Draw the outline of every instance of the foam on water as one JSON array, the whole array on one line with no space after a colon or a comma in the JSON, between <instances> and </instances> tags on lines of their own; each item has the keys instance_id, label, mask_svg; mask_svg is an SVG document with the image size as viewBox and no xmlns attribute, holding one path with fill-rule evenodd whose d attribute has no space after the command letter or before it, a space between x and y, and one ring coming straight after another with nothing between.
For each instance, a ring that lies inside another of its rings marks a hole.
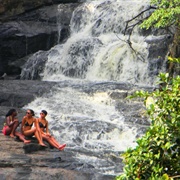
<instances>
[{"instance_id":1,"label":"foam on water","mask_svg":"<svg viewBox=\"0 0 180 180\"><path fill-rule=\"evenodd\" d=\"M77 78L98 81L105 81L109 80L116 81L121 81L138 84L150 84L153 82L152 77L148 73L148 51L147 44L144 37L139 34L138 28L134 28L131 37L131 43L128 43L129 39L129 35L124 35L125 26L127 21L137 14L141 10L147 7L149 1L132 1L113 0L109 1L93 1L84 3L75 9L72 17L70 26L71 28L71 34L67 41L63 44L56 46L50 51L44 72L42 75L43 80L56 80L56 81L69 78Z\"/></svg>"},{"instance_id":2,"label":"foam on water","mask_svg":"<svg viewBox=\"0 0 180 180\"><path fill-rule=\"evenodd\" d=\"M51 130L54 127L59 127L59 130L54 130L53 132L58 139L69 144L74 144L74 139L79 138L82 140L82 143L77 146L85 146L85 144L89 144L89 146L96 146L98 149L98 143L104 144L107 147L111 147L115 151L124 151L128 147L134 145L135 137L137 133L136 128L132 129L128 128L124 123L124 117L115 109L115 105L113 101L109 96L108 93L102 92L104 93L99 92L91 95L74 90L70 88L60 88L59 90L57 89L51 93L47 94L44 97L38 98L23 108L33 108L37 115L42 109L46 109L48 112L47 118L49 122ZM125 137L128 137L128 142L127 140Z\"/></svg>"}]
</instances>

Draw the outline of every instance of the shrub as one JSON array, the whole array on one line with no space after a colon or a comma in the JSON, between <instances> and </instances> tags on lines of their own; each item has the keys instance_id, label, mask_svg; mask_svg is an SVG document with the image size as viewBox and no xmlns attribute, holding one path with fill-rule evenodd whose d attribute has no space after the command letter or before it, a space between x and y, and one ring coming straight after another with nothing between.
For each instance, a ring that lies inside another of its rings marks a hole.
<instances>
[{"instance_id":1,"label":"shrub","mask_svg":"<svg viewBox=\"0 0 180 180\"><path fill-rule=\"evenodd\" d=\"M129 148L123 155L125 165L124 168L124 173L116 178L116 180L138 180L142 179L147 180L166 180L176 178L180 178L180 76L170 77L168 73L161 73L159 76L160 80L159 84L160 88L152 92L138 91L129 98L143 97L145 104L149 97L153 98L154 102L150 104L147 108L147 113L151 121L151 125L147 130L144 136L138 139L136 149ZM180 59L176 58L168 58L172 61L180 62Z\"/></svg>"}]
</instances>

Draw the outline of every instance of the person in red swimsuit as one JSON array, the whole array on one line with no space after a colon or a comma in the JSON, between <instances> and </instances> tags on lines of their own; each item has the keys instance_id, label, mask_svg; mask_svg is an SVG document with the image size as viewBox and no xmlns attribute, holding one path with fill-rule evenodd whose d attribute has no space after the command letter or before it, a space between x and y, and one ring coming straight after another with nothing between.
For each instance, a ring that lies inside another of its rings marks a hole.
<instances>
[{"instance_id":1,"label":"person in red swimsuit","mask_svg":"<svg viewBox=\"0 0 180 180\"><path fill-rule=\"evenodd\" d=\"M17 118L16 117L18 113L17 113L16 109L10 109L6 115L6 121L4 126L2 130L2 131L4 135L8 135L13 138L16 137L17 137L26 144L26 143L30 143L31 142L30 140L26 140L24 135L19 132L16 131L17 127L19 126L19 122Z\"/></svg>"},{"instance_id":2,"label":"person in red swimsuit","mask_svg":"<svg viewBox=\"0 0 180 180\"><path fill-rule=\"evenodd\" d=\"M26 112L26 115L23 117L21 127L21 131L24 136L31 137L35 135L35 136L37 139L39 143L39 145L46 147L46 146L43 142L42 136L39 128L38 127L40 126L38 126L36 118L34 116L34 111L32 109L28 109Z\"/></svg>"},{"instance_id":3,"label":"person in red swimsuit","mask_svg":"<svg viewBox=\"0 0 180 180\"><path fill-rule=\"evenodd\" d=\"M39 125L39 127L41 131L43 140L47 141L50 145L59 150L63 150L65 148L66 144L59 144L55 139L49 132L48 126L48 122L45 117L46 117L47 113L47 111L46 110L42 110L40 114L40 116L37 120L37 121Z\"/></svg>"}]
</instances>

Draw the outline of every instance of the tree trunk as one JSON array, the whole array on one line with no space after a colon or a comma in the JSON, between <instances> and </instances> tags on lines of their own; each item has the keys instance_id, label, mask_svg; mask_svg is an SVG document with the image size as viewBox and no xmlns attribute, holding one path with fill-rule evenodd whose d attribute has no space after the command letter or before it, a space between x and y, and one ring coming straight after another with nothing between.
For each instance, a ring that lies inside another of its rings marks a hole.
<instances>
[{"instance_id":1,"label":"tree trunk","mask_svg":"<svg viewBox=\"0 0 180 180\"><path fill-rule=\"evenodd\" d=\"M177 26L175 32L173 42L169 50L169 56L171 56L173 58L180 58L180 26ZM168 71L171 77L172 76L180 75L180 65L179 63L175 63L171 62L168 65Z\"/></svg>"}]
</instances>

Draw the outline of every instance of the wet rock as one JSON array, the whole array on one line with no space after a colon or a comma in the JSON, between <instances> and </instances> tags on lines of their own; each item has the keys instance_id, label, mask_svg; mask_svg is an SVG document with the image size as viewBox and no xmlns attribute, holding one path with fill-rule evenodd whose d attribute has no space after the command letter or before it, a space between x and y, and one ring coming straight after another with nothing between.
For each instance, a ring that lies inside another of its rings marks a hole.
<instances>
[{"instance_id":1,"label":"wet rock","mask_svg":"<svg viewBox=\"0 0 180 180\"><path fill-rule=\"evenodd\" d=\"M33 100L33 99L39 95L41 95L44 93L48 92L48 88L49 90L53 87L52 86L56 84L55 82L37 81L31 81L11 80L6 80L8 81L1 80L0 83L0 89L1 87L0 94L0 106L20 107L22 107Z\"/></svg>"},{"instance_id":2,"label":"wet rock","mask_svg":"<svg viewBox=\"0 0 180 180\"><path fill-rule=\"evenodd\" d=\"M45 64L48 58L48 53L45 51L40 51L27 58L27 62L23 67L22 65L22 70L20 75L20 79L32 80L36 80L39 79L40 81L41 77L40 75L43 71L45 66Z\"/></svg>"},{"instance_id":3,"label":"wet rock","mask_svg":"<svg viewBox=\"0 0 180 180\"><path fill-rule=\"evenodd\" d=\"M125 91L120 91L122 92L114 92L110 93L110 97L113 99L123 99L127 97L128 95L129 94Z\"/></svg>"},{"instance_id":4,"label":"wet rock","mask_svg":"<svg viewBox=\"0 0 180 180\"><path fill-rule=\"evenodd\" d=\"M36 151L43 150L48 147L45 147L41 146L36 143L29 143L31 144L27 144L23 146L24 152L26 153L30 153Z\"/></svg>"},{"instance_id":5,"label":"wet rock","mask_svg":"<svg viewBox=\"0 0 180 180\"><path fill-rule=\"evenodd\" d=\"M69 35L69 24L73 10L77 5L76 1L67 1L63 5L64 1L56 1L43 0L39 1L18 1L20 2L13 1L9 2L3 1L0 7L0 77L5 73L9 75L19 75L21 72L21 66L25 63L28 56L40 50L48 50L55 45L62 42L66 40ZM63 3L60 5L56 3ZM61 27L59 30L59 25Z\"/></svg>"},{"instance_id":6,"label":"wet rock","mask_svg":"<svg viewBox=\"0 0 180 180\"><path fill-rule=\"evenodd\" d=\"M0 176L2 180L5 179L13 179L11 180L20 179L41 179L56 180L54 179L60 180L58 179L67 180L86 180L91 179L92 175L93 174L83 173L79 172L72 169L68 168L73 162L69 162L69 160L68 159L71 159L70 153L69 156L67 160L66 155L65 157L66 152L61 152L54 150L53 151L48 149L45 150L41 149L30 154L26 153L24 153L24 149L23 148L24 144L0 133L1 144L0 145Z\"/></svg>"},{"instance_id":7,"label":"wet rock","mask_svg":"<svg viewBox=\"0 0 180 180\"><path fill-rule=\"evenodd\" d=\"M7 18L12 18L12 16L16 16L15 15L31 11L40 7L45 6L61 3L76 3L80 1L76 0L33 0L29 1L25 0L11 1L2 0L0 6L0 20L9 19Z\"/></svg>"}]
</instances>

